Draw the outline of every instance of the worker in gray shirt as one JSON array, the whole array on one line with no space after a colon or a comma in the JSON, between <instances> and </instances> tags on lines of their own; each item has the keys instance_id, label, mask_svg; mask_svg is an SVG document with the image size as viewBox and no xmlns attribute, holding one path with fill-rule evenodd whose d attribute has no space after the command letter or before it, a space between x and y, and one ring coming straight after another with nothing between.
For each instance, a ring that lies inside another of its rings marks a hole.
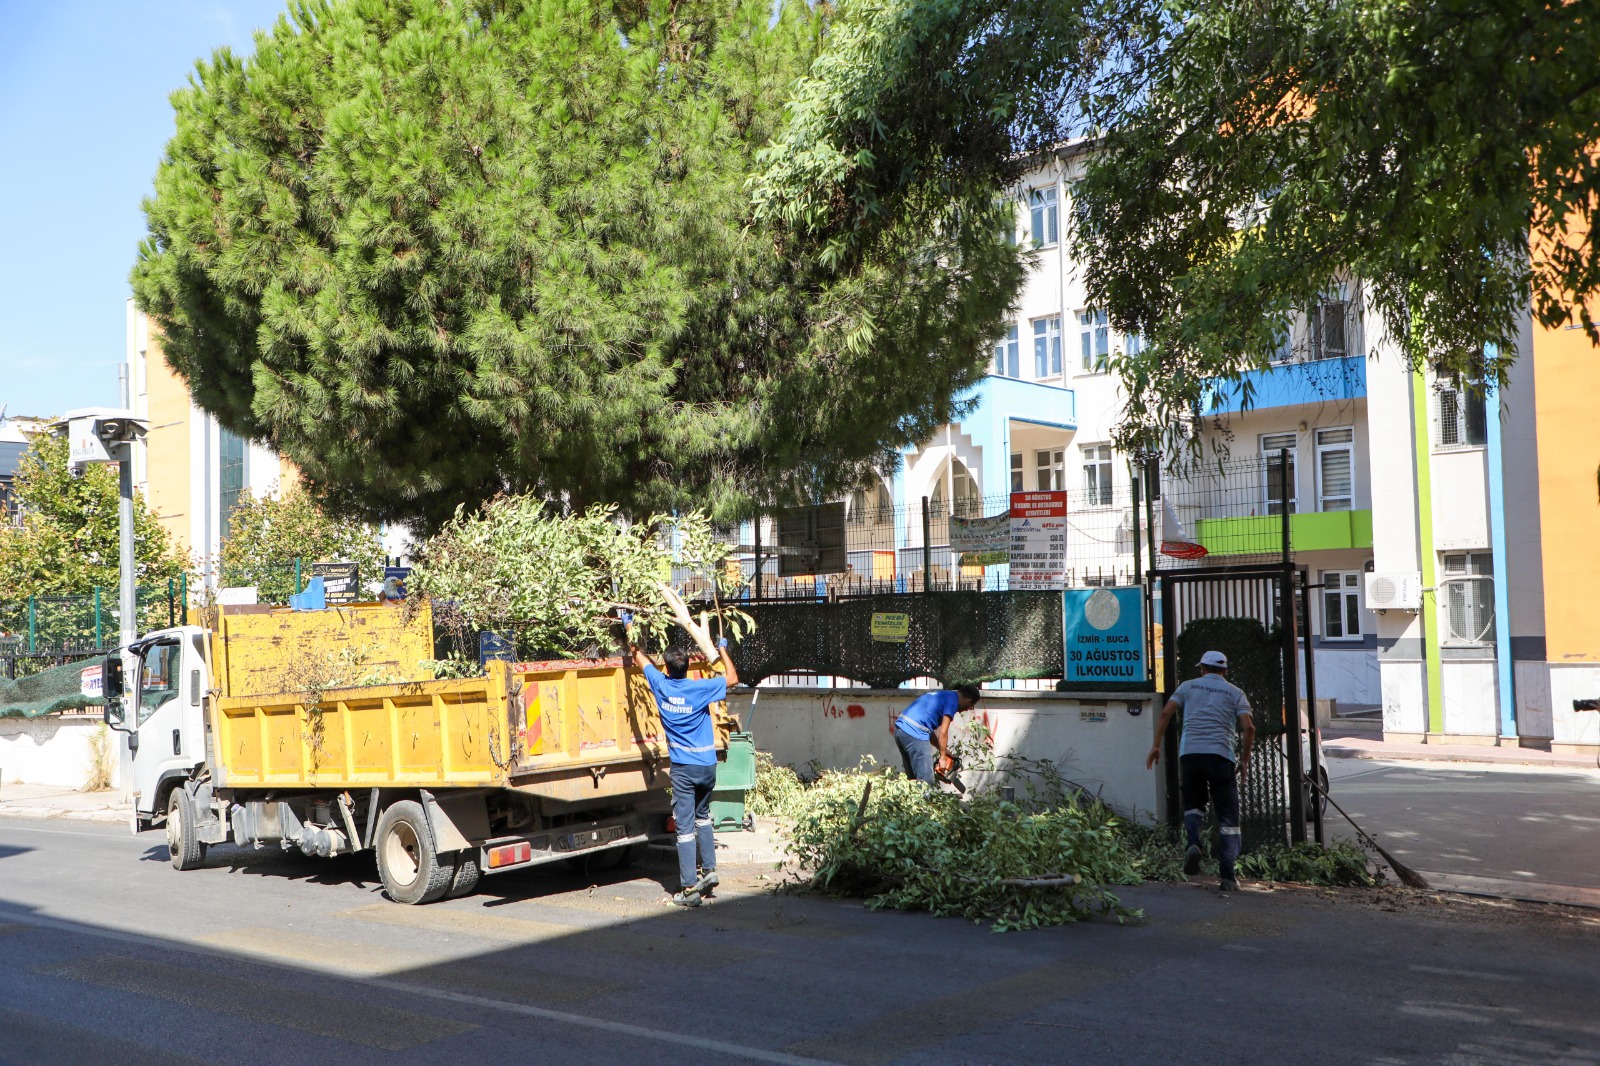
<instances>
[{"instance_id":1,"label":"worker in gray shirt","mask_svg":"<svg viewBox=\"0 0 1600 1066\"><path fill-rule=\"evenodd\" d=\"M1200 833L1208 801L1214 804L1222 837L1219 869L1222 891L1237 891L1235 864L1240 852L1240 806L1238 780L1246 775L1256 732L1246 694L1226 679L1228 660L1221 651L1206 651L1199 662L1201 676L1181 683L1166 703L1156 726L1154 742L1147 756L1147 769L1153 769L1159 761L1161 744L1171 719L1180 708L1184 711L1179 760L1184 823L1188 843L1184 871L1188 876L1199 872L1202 853ZM1236 730L1239 740L1237 766L1234 759Z\"/></svg>"}]
</instances>

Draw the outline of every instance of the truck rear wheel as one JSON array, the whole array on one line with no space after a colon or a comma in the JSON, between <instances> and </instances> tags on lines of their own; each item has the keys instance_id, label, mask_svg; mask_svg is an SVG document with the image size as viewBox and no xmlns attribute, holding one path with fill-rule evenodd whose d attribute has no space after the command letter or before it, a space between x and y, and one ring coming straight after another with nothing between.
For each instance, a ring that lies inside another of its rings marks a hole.
<instances>
[{"instance_id":1,"label":"truck rear wheel","mask_svg":"<svg viewBox=\"0 0 1600 1066\"><path fill-rule=\"evenodd\" d=\"M189 793L183 787L176 787L171 793L168 800L166 828L170 858L175 869L182 871L193 869L203 864L206 853L206 845L197 838L195 808Z\"/></svg>"},{"instance_id":2,"label":"truck rear wheel","mask_svg":"<svg viewBox=\"0 0 1600 1066\"><path fill-rule=\"evenodd\" d=\"M446 894L446 898L454 899L473 894L480 879L481 872L477 859L477 852L472 850L463 850L455 856L452 879Z\"/></svg>"},{"instance_id":3,"label":"truck rear wheel","mask_svg":"<svg viewBox=\"0 0 1600 1066\"><path fill-rule=\"evenodd\" d=\"M450 887L455 871L454 863L443 862L437 852L424 810L417 801L403 800L391 804L380 818L376 833L377 864L385 889L392 900L409 905L431 902L440 898Z\"/></svg>"}]
</instances>

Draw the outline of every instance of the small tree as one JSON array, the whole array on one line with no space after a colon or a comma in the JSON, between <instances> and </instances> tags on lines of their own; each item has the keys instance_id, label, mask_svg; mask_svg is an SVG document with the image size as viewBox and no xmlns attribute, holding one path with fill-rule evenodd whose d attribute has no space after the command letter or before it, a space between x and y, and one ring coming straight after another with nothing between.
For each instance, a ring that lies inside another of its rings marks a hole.
<instances>
[{"instance_id":1,"label":"small tree","mask_svg":"<svg viewBox=\"0 0 1600 1066\"><path fill-rule=\"evenodd\" d=\"M68 473L69 450L65 438L43 433L34 436L20 464L14 488L22 517L19 526L0 526L0 629L25 629L29 597L87 596L97 587L109 591L106 620L110 621L120 585L119 552L120 531L118 473L111 465L90 465L80 478ZM141 624L166 623L165 586L186 572L186 559L141 496L134 500L136 582L142 592L160 590L160 609ZM74 611L67 627L53 626L52 638L82 642L92 637L93 612Z\"/></svg>"},{"instance_id":2,"label":"small tree","mask_svg":"<svg viewBox=\"0 0 1600 1066\"><path fill-rule=\"evenodd\" d=\"M622 522L615 507L597 506L581 513L560 514L535 496L499 497L474 514L460 513L421 548L411 587L434 598L436 619L462 636L488 629L513 632L523 653L586 654L612 645L619 610L632 613L638 630L661 642L674 622L686 630L706 657L714 658L713 630L735 638L751 630L748 615L721 606L721 597L739 586L724 566L730 548L712 539L710 523L702 512L676 516L656 515L646 522ZM685 598L708 593L712 601L696 621ZM676 588L671 579L675 568L685 580Z\"/></svg>"},{"instance_id":3,"label":"small tree","mask_svg":"<svg viewBox=\"0 0 1600 1066\"><path fill-rule=\"evenodd\" d=\"M231 516L229 533L222 546L220 562L224 584L236 586L257 586L261 603L286 603L290 594L301 590L295 588L296 559L302 561L302 579L309 578L311 562L340 561L357 563L364 587L374 591L381 583L384 554L381 539L375 529L359 522L330 518L298 484L286 492L242 499Z\"/></svg>"}]
</instances>

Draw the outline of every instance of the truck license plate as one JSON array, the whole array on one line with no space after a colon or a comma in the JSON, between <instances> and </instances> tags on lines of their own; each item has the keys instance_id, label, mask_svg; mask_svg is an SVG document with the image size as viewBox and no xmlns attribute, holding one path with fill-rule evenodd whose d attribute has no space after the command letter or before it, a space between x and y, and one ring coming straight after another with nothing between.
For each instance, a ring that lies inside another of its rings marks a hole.
<instances>
[{"instance_id":1,"label":"truck license plate","mask_svg":"<svg viewBox=\"0 0 1600 1066\"><path fill-rule=\"evenodd\" d=\"M583 850L600 846L622 838L626 833L626 826L613 826L603 829L586 831L569 834L561 839L559 850L568 851Z\"/></svg>"}]
</instances>

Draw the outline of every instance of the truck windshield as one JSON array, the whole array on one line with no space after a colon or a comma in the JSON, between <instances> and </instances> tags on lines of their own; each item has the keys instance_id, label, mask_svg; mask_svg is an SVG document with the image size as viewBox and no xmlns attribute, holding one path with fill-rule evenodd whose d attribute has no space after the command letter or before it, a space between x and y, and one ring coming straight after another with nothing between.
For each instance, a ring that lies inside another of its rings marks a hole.
<instances>
[{"instance_id":1,"label":"truck windshield","mask_svg":"<svg viewBox=\"0 0 1600 1066\"><path fill-rule=\"evenodd\" d=\"M146 649L141 662L139 685L139 706L138 723L143 724L160 706L176 697L180 665L181 647L177 644L163 644Z\"/></svg>"}]
</instances>

